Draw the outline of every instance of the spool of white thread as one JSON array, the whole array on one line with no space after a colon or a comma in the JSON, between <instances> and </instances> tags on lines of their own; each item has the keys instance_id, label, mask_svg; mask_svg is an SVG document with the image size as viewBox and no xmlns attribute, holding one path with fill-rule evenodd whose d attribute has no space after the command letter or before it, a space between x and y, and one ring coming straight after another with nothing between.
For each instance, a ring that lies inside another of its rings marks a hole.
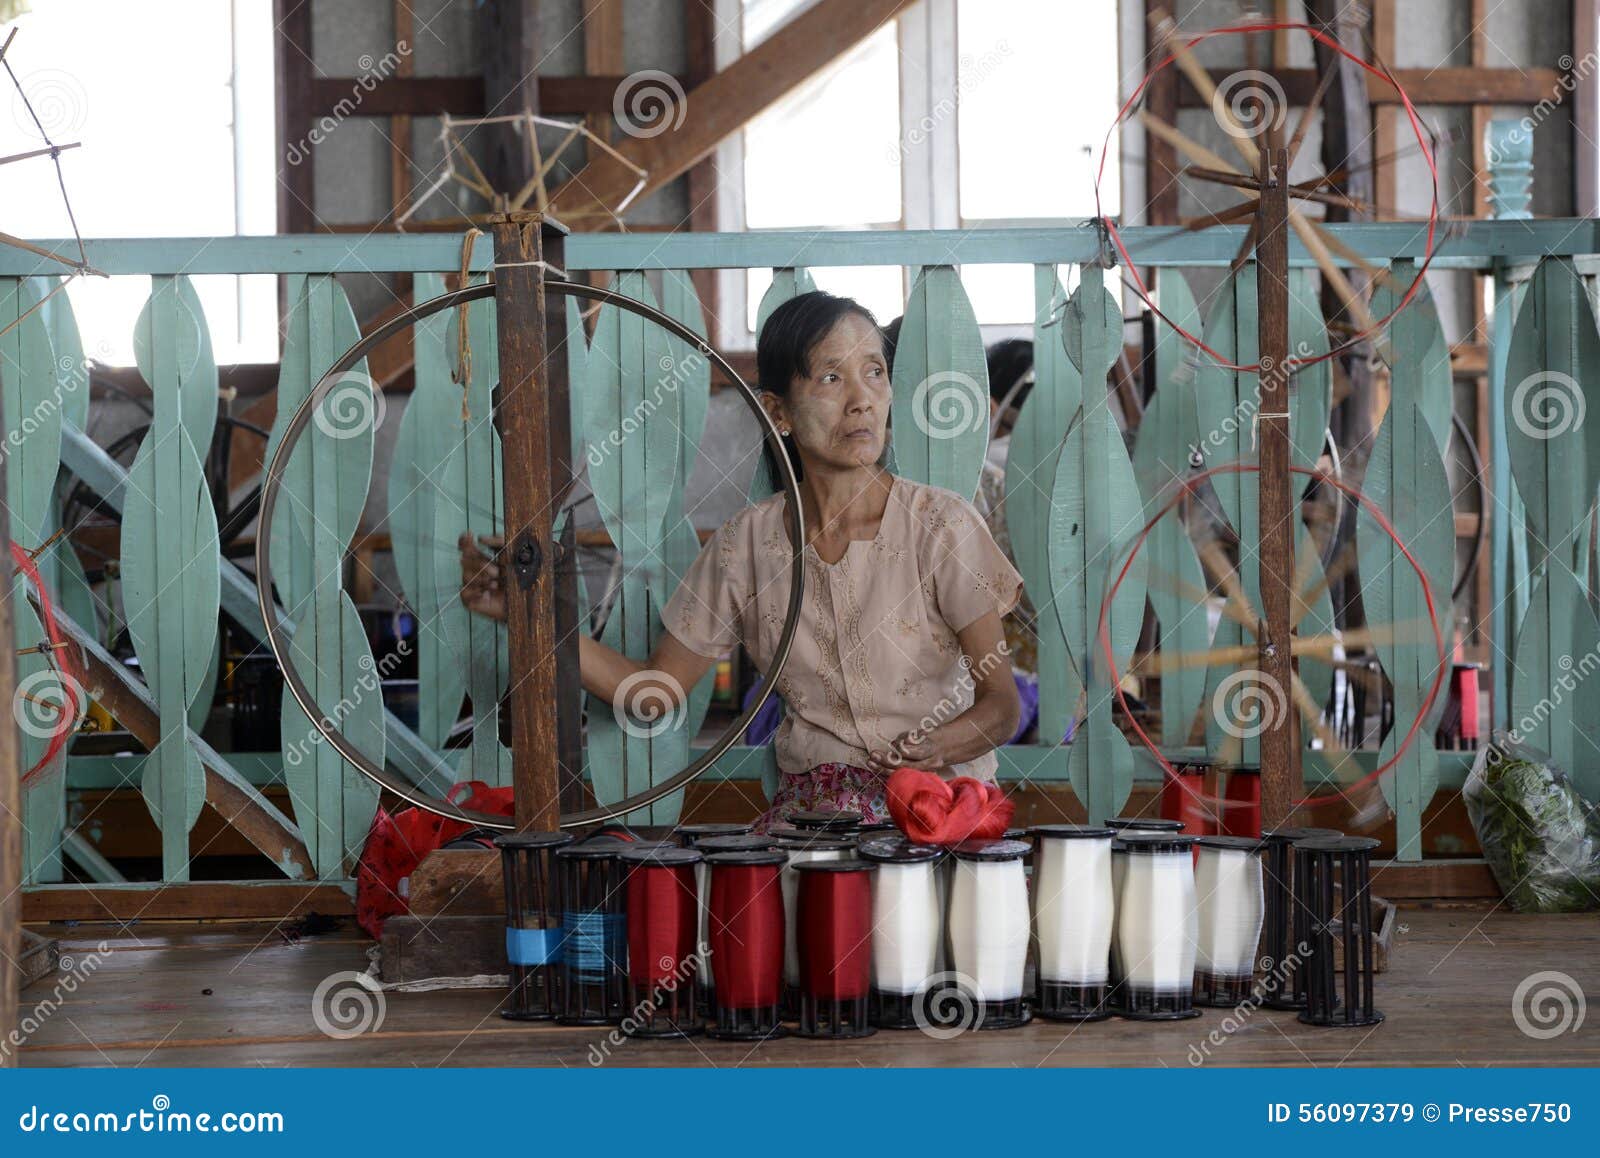
<instances>
[{"instance_id":1,"label":"spool of white thread","mask_svg":"<svg viewBox=\"0 0 1600 1158\"><path fill-rule=\"evenodd\" d=\"M1122 1008L1124 972L1120 952L1120 919L1123 906L1121 892L1126 870L1125 851L1119 842L1114 841L1111 861L1114 917L1110 954L1109 978L1111 986L1110 1006L1114 1012ZM1182 822L1175 820L1123 816L1107 819L1106 824L1118 838L1125 831L1163 832L1178 833L1182 827Z\"/></svg>"},{"instance_id":2,"label":"spool of white thread","mask_svg":"<svg viewBox=\"0 0 1600 1158\"><path fill-rule=\"evenodd\" d=\"M1259 838L1217 836L1201 838L1195 870L1197 923L1195 1001L1201 1005L1234 1006L1249 999L1265 909L1262 855L1265 843Z\"/></svg>"},{"instance_id":3,"label":"spool of white thread","mask_svg":"<svg viewBox=\"0 0 1600 1158\"><path fill-rule=\"evenodd\" d=\"M1119 952L1125 977L1123 1016L1142 1019L1171 1019L1198 1016L1192 1001L1196 955L1194 934L1195 884L1192 849L1196 838L1169 833L1125 831L1119 839L1124 851L1125 873L1120 893L1117 932Z\"/></svg>"},{"instance_id":4,"label":"spool of white thread","mask_svg":"<svg viewBox=\"0 0 1600 1158\"><path fill-rule=\"evenodd\" d=\"M854 855L855 844L853 840L821 836L812 840L783 839L777 842L777 850L788 855L788 862L779 874L785 913L785 958L784 977L786 985L792 988L799 985L799 949L797 937L797 920L799 875L794 866L811 861L825 861L849 859Z\"/></svg>"},{"instance_id":5,"label":"spool of white thread","mask_svg":"<svg viewBox=\"0 0 1600 1158\"><path fill-rule=\"evenodd\" d=\"M939 955L944 933L938 881L942 875L941 862L947 859L941 849L914 844L897 835L860 841L856 856L879 865L874 881L872 899L872 988L868 1007L873 1025L886 1028L916 1028L916 1001L939 971Z\"/></svg>"},{"instance_id":6,"label":"spool of white thread","mask_svg":"<svg viewBox=\"0 0 1600 1158\"><path fill-rule=\"evenodd\" d=\"M1024 861L1032 849L1022 841L968 841L953 849L954 868L947 918L952 969L973 986L979 1028L1005 1028L1025 1024L1029 1017L1022 1001L1031 924Z\"/></svg>"},{"instance_id":7,"label":"spool of white thread","mask_svg":"<svg viewBox=\"0 0 1600 1158\"><path fill-rule=\"evenodd\" d=\"M1084 1020L1108 1017L1109 958L1115 910L1112 876L1112 831L1108 826L1046 825L1032 829L1037 841L1034 857L1032 903L1038 950L1038 976L1034 1008L1041 1016L1066 1020Z\"/></svg>"}]
</instances>

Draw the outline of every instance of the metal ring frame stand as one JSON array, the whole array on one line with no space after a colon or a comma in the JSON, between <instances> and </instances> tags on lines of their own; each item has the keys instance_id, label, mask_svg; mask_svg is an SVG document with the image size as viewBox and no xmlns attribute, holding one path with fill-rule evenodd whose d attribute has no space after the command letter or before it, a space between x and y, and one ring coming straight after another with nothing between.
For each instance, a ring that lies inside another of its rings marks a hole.
<instances>
[{"instance_id":1,"label":"metal ring frame stand","mask_svg":"<svg viewBox=\"0 0 1600 1158\"><path fill-rule=\"evenodd\" d=\"M375 347L397 332L439 312L494 296L497 286L491 281L440 295L397 316L351 347L327 370L287 422L283 438L267 466L261 491L256 552L258 603L268 643L294 699L329 745L366 777L407 802L435 814L492 830L509 831L516 827L503 816L465 809L429 796L391 774L360 751L315 704L313 695L293 664L272 597L271 539L269 535L287 462L318 407L339 380ZM614 291L562 280L546 280L544 291L613 305L658 324L714 363L739 389L761 425L766 444L774 449L783 488L794 510L791 596L774 662L759 695L705 754L665 781L610 805L584 810L561 818L560 827L571 828L617 819L668 796L699 776L732 747L775 690L799 624L805 577L803 516L798 483L775 427L754 391L722 356L685 325L657 309Z\"/></svg>"}]
</instances>

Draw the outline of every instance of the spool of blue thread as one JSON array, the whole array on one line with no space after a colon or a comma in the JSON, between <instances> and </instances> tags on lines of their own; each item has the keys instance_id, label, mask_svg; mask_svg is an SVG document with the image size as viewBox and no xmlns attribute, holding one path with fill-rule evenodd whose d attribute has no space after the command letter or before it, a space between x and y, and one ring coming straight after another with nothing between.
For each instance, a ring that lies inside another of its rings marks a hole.
<instances>
[{"instance_id":1,"label":"spool of blue thread","mask_svg":"<svg viewBox=\"0 0 1600 1158\"><path fill-rule=\"evenodd\" d=\"M563 936L560 920L560 901L555 853L573 842L570 835L557 832L519 832L498 835L493 842L501 853L507 912L506 945L510 991L500 1014L510 1020L547 1020L555 1016L558 987L557 967L561 958Z\"/></svg>"}]
</instances>

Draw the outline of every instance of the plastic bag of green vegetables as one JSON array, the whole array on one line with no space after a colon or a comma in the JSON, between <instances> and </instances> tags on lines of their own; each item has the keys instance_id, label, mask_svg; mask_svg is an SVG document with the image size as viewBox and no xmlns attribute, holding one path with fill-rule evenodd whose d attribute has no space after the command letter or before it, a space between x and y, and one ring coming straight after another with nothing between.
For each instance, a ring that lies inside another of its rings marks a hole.
<instances>
[{"instance_id":1,"label":"plastic bag of green vegetables","mask_svg":"<svg viewBox=\"0 0 1600 1158\"><path fill-rule=\"evenodd\" d=\"M1600 909L1600 809L1584 800L1565 773L1544 753L1515 740L1507 732L1496 731L1490 744L1479 752L1463 789L1464 802L1487 863L1511 906L1519 912L1559 913Z\"/></svg>"}]
</instances>

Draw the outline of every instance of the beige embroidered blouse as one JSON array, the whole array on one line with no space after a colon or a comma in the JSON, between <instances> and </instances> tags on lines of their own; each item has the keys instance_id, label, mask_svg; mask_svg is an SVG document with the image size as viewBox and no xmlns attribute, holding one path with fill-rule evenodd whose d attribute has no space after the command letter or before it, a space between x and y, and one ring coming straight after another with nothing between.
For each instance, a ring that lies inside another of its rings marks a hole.
<instances>
[{"instance_id":1,"label":"beige embroidered blouse","mask_svg":"<svg viewBox=\"0 0 1600 1158\"><path fill-rule=\"evenodd\" d=\"M906 730L932 728L961 714L973 703L974 689L956 634L992 609L1003 615L1017 605L1022 579L992 537L974 506L952 491L895 476L878 533L872 541L853 541L837 564L825 564L812 547L806 547L807 577L800 625L778 686L787 710L774 742L779 771L798 774L829 761L865 766L868 750L883 750ZM695 653L714 658L741 641L760 671L767 671L776 651L790 595L792 550L784 521L784 496L779 494L738 512L707 542L663 612L664 627ZM998 762L992 752L946 771L993 781Z\"/></svg>"}]
</instances>

